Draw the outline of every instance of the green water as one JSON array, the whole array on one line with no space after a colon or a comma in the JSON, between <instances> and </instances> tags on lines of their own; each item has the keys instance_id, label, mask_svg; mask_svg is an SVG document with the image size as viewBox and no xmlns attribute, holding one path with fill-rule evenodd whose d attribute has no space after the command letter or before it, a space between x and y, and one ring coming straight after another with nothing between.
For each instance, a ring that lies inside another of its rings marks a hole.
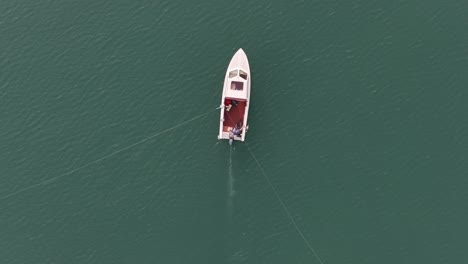
<instances>
[{"instance_id":1,"label":"green water","mask_svg":"<svg viewBox=\"0 0 468 264\"><path fill-rule=\"evenodd\" d=\"M246 146L251 148L302 233L324 263L462 263L466 261L468 162L468 84L468 4L464 1L192 1L5 1L0 8L0 263L20 263L320 263L301 238ZM252 87L247 144L237 143L231 150L226 141L217 143L218 112L212 112L219 103L225 71L231 57L240 46L247 52L252 72ZM100 158L202 114L206 115L107 158Z\"/></svg>"}]
</instances>

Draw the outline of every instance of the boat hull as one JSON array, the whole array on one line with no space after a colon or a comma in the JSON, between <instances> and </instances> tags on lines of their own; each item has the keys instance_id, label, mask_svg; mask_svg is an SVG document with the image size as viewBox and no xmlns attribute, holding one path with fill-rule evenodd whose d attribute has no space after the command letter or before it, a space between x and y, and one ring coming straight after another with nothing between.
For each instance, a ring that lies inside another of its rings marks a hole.
<instances>
[{"instance_id":1,"label":"boat hull","mask_svg":"<svg viewBox=\"0 0 468 264\"><path fill-rule=\"evenodd\" d=\"M251 80L249 63L245 52L241 49L239 49L232 58L227 69L224 81L223 90L221 101L220 117L220 121L218 139L227 139L231 142L236 141L245 141L248 125L248 114L250 99L250 92Z\"/></svg>"}]
</instances>

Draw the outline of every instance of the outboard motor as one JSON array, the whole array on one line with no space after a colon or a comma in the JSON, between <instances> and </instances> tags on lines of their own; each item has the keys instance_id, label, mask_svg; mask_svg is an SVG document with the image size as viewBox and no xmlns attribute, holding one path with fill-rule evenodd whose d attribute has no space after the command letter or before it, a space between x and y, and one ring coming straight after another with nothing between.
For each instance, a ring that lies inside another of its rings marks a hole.
<instances>
[{"instance_id":1,"label":"outboard motor","mask_svg":"<svg viewBox=\"0 0 468 264\"><path fill-rule=\"evenodd\" d=\"M234 140L232 139L234 138L229 138L229 145L232 145Z\"/></svg>"}]
</instances>

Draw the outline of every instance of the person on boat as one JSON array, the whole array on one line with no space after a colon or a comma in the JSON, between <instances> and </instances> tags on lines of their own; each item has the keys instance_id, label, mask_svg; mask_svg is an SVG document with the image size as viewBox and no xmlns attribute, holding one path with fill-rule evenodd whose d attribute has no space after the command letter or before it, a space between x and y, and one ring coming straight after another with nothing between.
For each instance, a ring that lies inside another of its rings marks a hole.
<instances>
[{"instance_id":1,"label":"person on boat","mask_svg":"<svg viewBox=\"0 0 468 264\"><path fill-rule=\"evenodd\" d=\"M241 132L241 129L236 127L236 129L235 127L232 131L232 134L236 136L240 136Z\"/></svg>"},{"instance_id":2,"label":"person on boat","mask_svg":"<svg viewBox=\"0 0 468 264\"><path fill-rule=\"evenodd\" d=\"M235 128L232 129L232 133L236 136L240 136L242 131L242 120L240 121L236 124Z\"/></svg>"},{"instance_id":3,"label":"person on boat","mask_svg":"<svg viewBox=\"0 0 468 264\"><path fill-rule=\"evenodd\" d=\"M227 111L229 112L232 106L232 101L230 99L226 99L225 101L226 111Z\"/></svg>"}]
</instances>

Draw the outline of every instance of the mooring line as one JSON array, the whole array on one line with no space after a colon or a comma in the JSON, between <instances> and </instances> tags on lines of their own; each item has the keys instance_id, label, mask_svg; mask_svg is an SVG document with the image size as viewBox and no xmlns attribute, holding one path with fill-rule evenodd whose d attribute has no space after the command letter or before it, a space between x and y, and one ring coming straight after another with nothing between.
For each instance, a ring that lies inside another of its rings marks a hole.
<instances>
[{"instance_id":1,"label":"mooring line","mask_svg":"<svg viewBox=\"0 0 468 264\"><path fill-rule=\"evenodd\" d=\"M77 168L57 176L43 181L33 185L24 188L4 196L0 197L0 200L3 200L39 186L44 185L51 182L62 178L73 173L99 162L108 158L131 148L142 143L173 130L183 125L198 119L207 115L215 111L220 109L219 107L215 109L185 121L169 128L147 137L137 142L125 147L115 151L109 154Z\"/></svg>"},{"instance_id":2,"label":"mooring line","mask_svg":"<svg viewBox=\"0 0 468 264\"><path fill-rule=\"evenodd\" d=\"M293 225L303 240L320 264L324 264L322 260L311 245L302 232L296 223L289 210L286 206L284 202L283 202L275 188L270 179L265 172L265 171L254 154L253 153L248 144L245 141L248 150L260 169L263 175L269 184L274 193L290 220Z\"/></svg>"}]
</instances>

